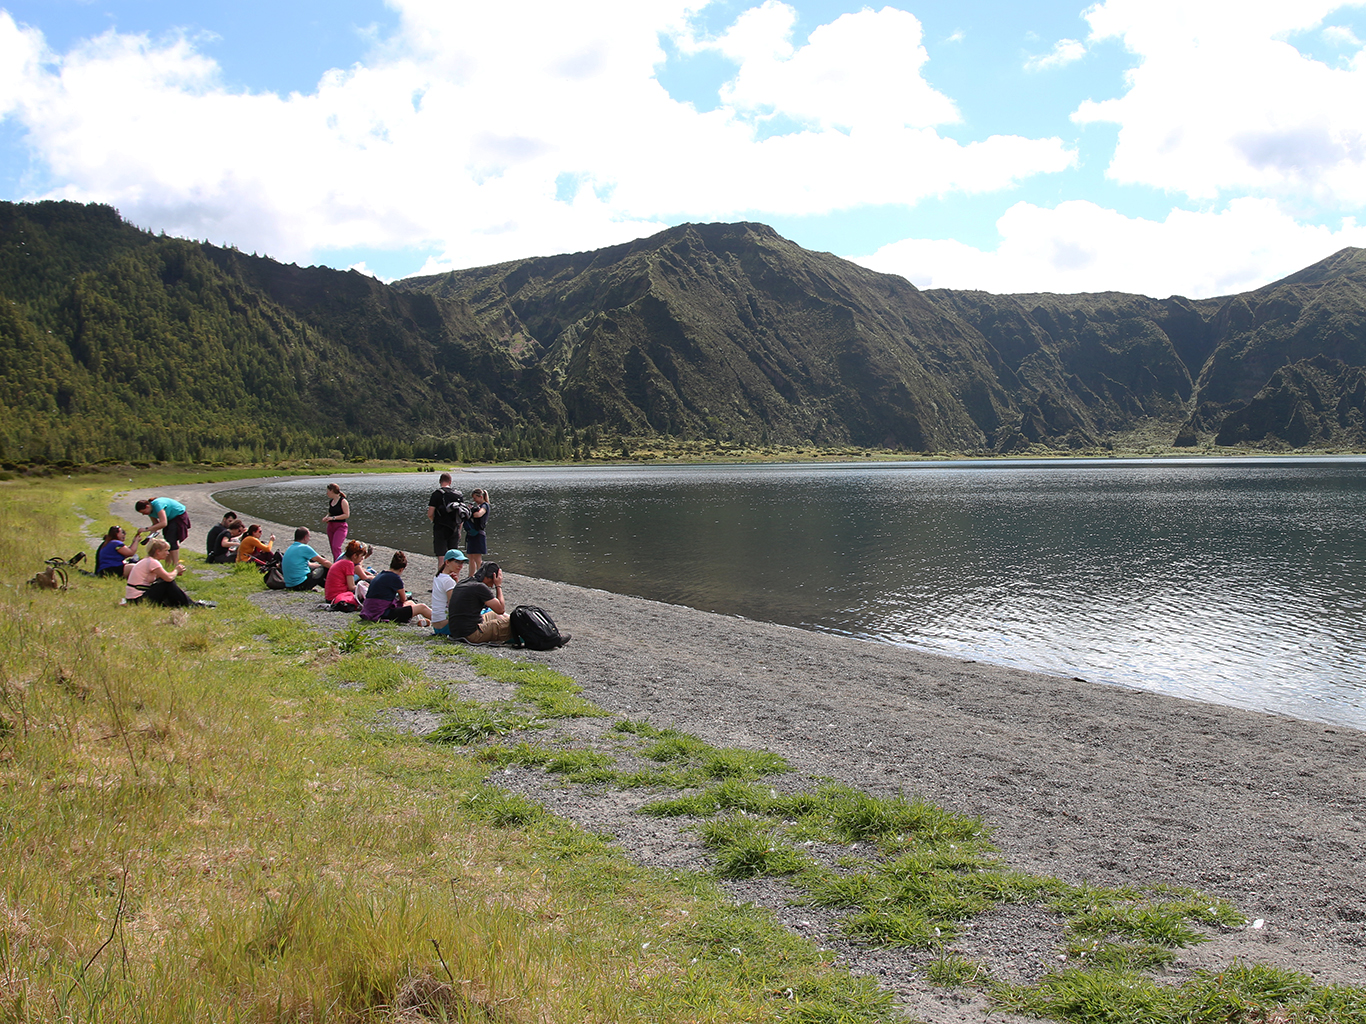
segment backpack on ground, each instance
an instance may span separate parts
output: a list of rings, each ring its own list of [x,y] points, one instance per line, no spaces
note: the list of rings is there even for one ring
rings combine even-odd
[[[559,648],[570,640],[570,634],[561,634],[553,620],[543,609],[533,606],[517,606],[512,612],[510,618],[510,627],[513,638],[530,650],[545,651]]]
[[[285,589],[285,584],[282,569],[279,563],[273,563],[264,570],[264,584],[268,589],[277,590],[281,590]]]

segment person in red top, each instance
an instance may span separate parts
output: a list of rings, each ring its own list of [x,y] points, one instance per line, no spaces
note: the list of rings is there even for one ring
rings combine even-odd
[[[324,583],[324,596],[334,611],[359,611],[360,603],[355,594],[357,580],[370,581],[374,576],[361,562],[366,547],[357,540],[350,540],[346,544],[342,558],[338,559],[328,570]]]

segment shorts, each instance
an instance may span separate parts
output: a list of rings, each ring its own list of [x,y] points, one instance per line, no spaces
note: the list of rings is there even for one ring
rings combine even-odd
[[[393,605],[380,615],[380,621],[393,621],[402,624],[408,623],[411,619],[414,613],[413,605]]]
[[[466,532],[466,554],[487,554],[487,544],[486,533],[482,531]]]
[[[437,558],[442,558],[448,550],[458,547],[458,537],[459,531],[457,527],[439,525],[433,523],[434,553]]]
[[[446,625],[438,627],[433,627],[433,634],[449,637],[451,635],[450,632],[449,622]]]
[[[178,550],[180,543],[188,537],[189,527],[186,515],[182,514],[170,519],[162,530],[163,537],[168,543],[172,551]]]

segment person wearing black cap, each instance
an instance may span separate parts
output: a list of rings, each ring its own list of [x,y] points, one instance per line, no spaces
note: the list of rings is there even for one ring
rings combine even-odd
[[[507,613],[503,592],[503,579],[500,567],[494,562],[486,562],[480,567],[479,575],[456,585],[451,592],[448,613],[449,635],[472,644],[499,643],[506,642],[511,638],[510,617]]]

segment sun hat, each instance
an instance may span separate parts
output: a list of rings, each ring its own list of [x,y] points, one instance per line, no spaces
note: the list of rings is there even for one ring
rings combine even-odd
[[[468,560],[465,554],[457,549],[449,549],[445,554],[443,561],[449,561],[454,560],[464,562]]]

